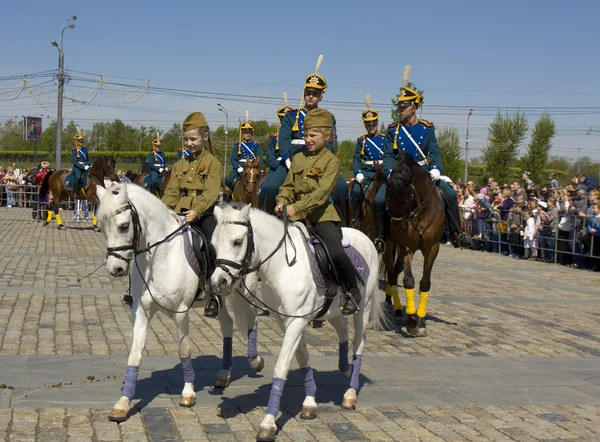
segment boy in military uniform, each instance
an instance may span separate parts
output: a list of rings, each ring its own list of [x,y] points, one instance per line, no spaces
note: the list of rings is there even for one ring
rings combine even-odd
[[[280,155],[279,140],[279,132],[271,134],[267,147],[266,156],[266,160],[270,170],[267,175],[260,188],[258,197],[259,201],[259,207],[268,213],[273,213],[275,206],[275,200],[271,199],[267,200],[265,197],[265,191],[263,191],[264,186],[267,185],[281,164],[282,158]],[[286,113],[293,109],[287,104],[287,98],[286,100],[286,104],[277,110],[277,116],[279,120],[279,125],[280,125]]]
[[[168,171],[165,155],[161,150],[161,141],[157,134],[157,138],[152,141],[152,152],[148,155],[147,160],[150,172],[149,174],[150,178],[150,190],[154,195],[157,189],[162,189],[163,173]]]
[[[235,178],[239,176],[243,173],[247,161],[252,159],[259,158],[259,168],[262,169],[263,158],[262,157],[262,150],[259,144],[252,140],[253,132],[253,123],[247,119],[240,126],[240,141],[234,144],[231,152],[230,159],[233,169],[225,180],[225,184],[232,191],[234,191],[233,187]]]
[[[306,116],[309,111],[317,108],[327,88],[327,83],[324,77],[317,73],[322,57],[320,55],[315,73],[309,74],[305,80],[303,94],[303,106],[299,109],[293,109],[285,114],[279,133],[279,149],[280,165],[267,184],[263,185],[267,207],[271,204],[267,201],[274,199],[286,176],[292,162],[291,158],[303,149],[305,144],[304,137],[305,133],[304,122]],[[349,225],[348,214],[348,187],[344,178],[340,175],[333,192],[339,213],[345,226]],[[335,154],[337,145],[335,123],[334,118],[333,127],[333,135],[327,144],[327,148]]]
[[[306,114],[304,125],[305,149],[295,155],[289,171],[277,197],[276,213],[281,213],[285,205],[287,214],[292,221],[305,220],[313,225],[319,233],[326,245],[342,282],[350,293],[342,309],[343,315],[350,315],[356,312],[361,298],[357,283],[355,270],[341,244],[342,234],[339,216],[329,198],[338,181],[340,173],[340,160],[325,147],[334,136],[334,117],[329,111],[322,109],[313,109]]]
[[[385,149],[385,137],[379,134],[379,115],[377,111],[372,109],[367,109],[362,114],[362,119],[367,133],[357,139],[354,156],[353,165],[355,182],[352,188],[351,199],[354,217],[356,218],[361,211],[361,207],[366,196],[366,190],[374,178],[375,174],[374,164],[378,162],[383,169],[383,160]],[[386,187],[384,183],[378,191],[374,200],[374,221],[376,236],[376,245],[378,245],[378,250],[382,249],[383,243],[381,239],[383,232],[383,218],[385,211],[385,197]],[[370,108],[370,97],[367,95],[365,100],[368,108]]]
[[[397,155],[401,152],[408,152],[415,160],[430,176],[440,189],[445,201],[447,220],[451,235],[451,242],[456,247],[470,247],[472,243],[471,239],[462,231],[458,207],[457,194],[448,183],[440,179],[442,171],[442,161],[441,152],[437,142],[433,122],[417,118],[416,111],[422,104],[424,97],[416,91],[406,86],[407,76],[405,74],[405,84],[400,88],[400,93],[397,97],[397,108],[400,122],[389,125],[386,140],[386,149],[384,159],[384,167],[389,175],[394,165]]]
[[[71,159],[73,163],[72,172],[74,176],[74,182],[73,191],[74,199],[77,199],[79,192],[83,185],[83,174],[89,170],[90,166],[88,158],[88,151],[83,145],[83,136],[77,128],[78,132],[74,137],[74,145],[72,152]]]
[[[223,177],[222,166],[219,161],[212,153],[208,123],[201,112],[193,112],[183,121],[183,140],[189,156],[175,163],[172,170],[171,177],[162,197],[163,203],[176,212],[184,214],[186,222],[198,225],[206,235],[211,258],[210,268],[206,270],[209,276],[212,271],[216,254],[210,242],[217,223],[212,212],[217,201]],[[219,296],[211,294],[205,310],[205,315],[209,317],[218,317],[220,302]]]

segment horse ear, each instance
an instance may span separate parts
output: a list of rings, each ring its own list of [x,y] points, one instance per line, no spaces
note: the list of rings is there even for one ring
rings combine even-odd
[[[127,189],[127,185],[125,184],[120,184],[120,189],[115,188],[112,193],[117,192],[116,195],[117,202],[123,205],[127,204],[128,200]]]
[[[101,186],[97,186],[96,189],[96,193],[99,200],[101,200],[107,192],[105,188]]]
[[[214,207],[214,209],[213,213],[217,221],[217,224],[220,220],[222,215],[223,209],[219,206],[218,205]]]
[[[244,219],[249,219],[249,214],[251,206],[252,205],[246,205],[241,209],[240,214]]]

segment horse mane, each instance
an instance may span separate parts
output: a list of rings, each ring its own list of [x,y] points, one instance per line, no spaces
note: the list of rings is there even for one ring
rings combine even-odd
[[[388,197],[386,198],[388,206],[394,214],[403,214],[411,208],[407,207],[411,200],[410,196],[411,194],[410,186],[413,179],[413,167],[419,167],[416,161],[406,151],[399,154],[390,174],[387,193]]]

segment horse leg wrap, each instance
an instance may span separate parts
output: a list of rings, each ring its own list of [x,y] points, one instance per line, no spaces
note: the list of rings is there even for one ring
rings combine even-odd
[[[97,219],[96,215],[93,215],[92,221],[92,225],[95,226],[97,225]]]
[[[53,211],[52,210],[48,210],[48,212],[46,222],[49,223],[51,222],[53,214]]]
[[[223,363],[222,368],[225,370],[231,370],[232,366],[232,338],[230,337],[226,337],[224,338],[223,339]]]
[[[285,380],[280,378],[274,378],[266,412],[266,414],[270,414],[277,417],[280,407],[280,403],[282,394],[284,388]]]
[[[415,303],[414,299],[415,295],[415,292],[414,288],[405,288],[406,304],[406,313],[407,315],[411,315],[415,313],[416,311]]]
[[[192,362],[191,357],[186,357],[188,358],[180,358],[183,372],[183,378],[185,383],[194,383],[195,379],[195,373],[192,366]]]
[[[426,309],[428,297],[428,292],[420,292],[419,304],[418,305],[417,316],[420,317],[424,318],[426,315]]]
[[[258,354],[257,347],[257,330],[255,329],[249,329],[248,331],[248,335],[247,340],[248,338],[247,350],[248,358],[253,359],[257,358]]]
[[[136,388],[136,384],[139,372],[139,366],[128,366],[126,372],[124,383],[122,389],[122,395],[130,399],[134,398]]]
[[[305,396],[316,396],[317,389],[312,368],[310,366],[306,368],[301,368],[301,372],[303,373],[304,377]]]
[[[396,285],[392,285],[391,287],[390,285],[390,293],[393,299],[394,311],[402,310],[402,305],[398,292],[397,287]]]
[[[339,343],[339,356],[338,367],[341,372],[344,373],[350,370],[349,360],[348,362],[349,346],[348,341],[343,342]]]
[[[62,221],[60,216],[61,215],[57,213],[55,217],[56,217],[56,220],[58,225],[62,225]]]
[[[352,372],[350,382],[350,388],[354,389],[354,390],[358,391],[359,385],[359,379],[362,360],[362,355],[354,355],[352,363]]]

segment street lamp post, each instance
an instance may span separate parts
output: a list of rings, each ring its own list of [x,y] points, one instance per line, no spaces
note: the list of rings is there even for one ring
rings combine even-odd
[[[467,182],[468,170],[468,163],[469,141],[469,126],[470,116],[471,116],[473,112],[473,108],[470,108],[470,110],[467,119],[466,143],[465,157],[464,174],[464,180],[465,184]]]
[[[225,134],[224,158],[223,165],[224,163],[224,176],[226,176],[227,170],[227,157],[228,135],[228,111],[219,103],[217,103],[218,109],[220,111],[224,113],[226,117]]]
[[[578,176],[580,172],[581,158],[581,148],[579,147],[577,147],[578,153],[577,170],[577,171]]]
[[[57,123],[56,132],[56,144],[55,148],[56,164],[56,170],[61,170],[62,150],[62,133],[63,123],[62,119],[63,101],[64,77],[64,58],[63,45],[64,31],[67,29],[74,29],[76,24],[68,22],[77,20],[77,16],[73,15],[62,24],[61,32],[60,47],[54,39],[51,44],[57,48],[59,52],[58,83]]]

